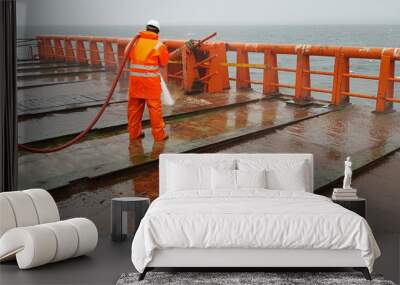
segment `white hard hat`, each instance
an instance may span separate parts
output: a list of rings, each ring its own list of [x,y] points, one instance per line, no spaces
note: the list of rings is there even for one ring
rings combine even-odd
[[[159,29],[160,31],[160,26],[159,21],[152,19],[148,21],[147,24],[148,25],[153,26]]]

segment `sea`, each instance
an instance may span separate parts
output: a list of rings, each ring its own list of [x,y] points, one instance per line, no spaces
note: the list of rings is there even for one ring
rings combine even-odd
[[[339,25],[259,25],[215,26],[211,25],[195,26],[162,26],[160,35],[162,39],[199,39],[213,32],[218,33],[214,40],[232,42],[252,42],[282,44],[307,44],[376,47],[389,47],[400,48],[400,25]],[[21,26],[17,28],[18,38],[30,38],[40,34],[65,34],[122,37],[132,37],[142,30],[142,26]],[[379,75],[379,60],[361,59],[351,59],[350,66],[351,72],[369,75]],[[377,92],[377,81],[352,78],[350,82],[350,88],[352,92],[366,94],[375,96]],[[325,57],[311,57],[311,69],[326,71],[333,71],[334,58]],[[332,77],[320,75],[311,75],[312,86],[317,88],[332,89]],[[295,55],[278,55],[278,65],[284,67],[295,67],[296,59]],[[294,84],[294,73],[279,72],[280,83]],[[375,106],[375,100],[351,98],[353,103]],[[250,53],[250,63],[263,63],[262,54]],[[251,70],[251,80],[262,80],[262,70]],[[329,100],[331,95],[313,92],[314,98]],[[228,52],[228,62],[235,62],[236,58],[234,52]],[[400,99],[400,85],[398,82],[395,86],[395,97]],[[294,90],[281,88],[281,93],[292,94]],[[400,77],[400,63],[396,62],[396,75]],[[235,68],[230,68],[230,76],[234,76]],[[400,109],[400,104],[395,104],[395,109]],[[261,86],[252,86],[257,90]]]

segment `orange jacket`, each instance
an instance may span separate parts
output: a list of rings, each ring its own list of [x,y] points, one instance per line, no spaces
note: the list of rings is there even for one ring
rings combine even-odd
[[[139,38],[134,46],[131,50],[129,55],[131,66],[130,64],[129,96],[134,98],[153,99],[160,99],[161,92],[160,77],[160,67],[165,67],[168,63],[168,59],[169,55],[166,46],[162,42],[158,40],[158,34],[148,31],[144,31],[139,33]]]

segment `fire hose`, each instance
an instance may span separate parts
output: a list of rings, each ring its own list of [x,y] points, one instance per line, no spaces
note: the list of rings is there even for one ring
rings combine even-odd
[[[53,147],[42,148],[38,148],[32,147],[22,144],[18,144],[18,147],[23,150],[35,153],[49,153],[59,151],[64,149],[76,143],[86,136],[92,129],[98,121],[103,114],[107,107],[113,95],[118,82],[124,70],[124,68],[128,60],[130,51],[136,42],[139,37],[135,36],[129,43],[123,58],[122,63],[119,68],[106,98],[102,106],[93,119],[85,129],[73,138],[65,143],[61,145]],[[187,43],[189,43],[188,47],[191,49],[199,47],[203,43],[216,35],[218,33],[214,33],[198,41],[194,41],[192,40]],[[177,56],[182,52],[182,47],[170,53],[169,58],[173,58]]]

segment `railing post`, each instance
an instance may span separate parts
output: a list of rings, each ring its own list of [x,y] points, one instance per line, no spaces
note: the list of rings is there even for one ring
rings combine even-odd
[[[213,93],[222,92],[224,88],[223,87],[223,78],[221,70],[222,64],[223,62],[221,56],[217,55],[219,54],[219,47],[217,43],[213,43],[208,45],[207,44],[206,51],[208,51],[208,56],[211,57],[216,56],[213,58],[208,62],[207,75],[211,76],[207,81],[207,87],[206,92],[209,93]]]
[[[54,38],[55,46],[55,56],[56,60],[60,61],[64,61],[65,60],[65,56],[63,47],[62,46],[61,39],[57,39],[59,38],[55,39]]]
[[[120,66],[122,65],[125,52],[126,45],[124,44],[118,43],[117,48],[118,65]]]
[[[297,50],[297,54],[296,75],[295,88],[295,92],[294,101],[301,101],[310,100],[311,96],[311,92],[304,88],[310,88],[311,82],[311,77],[309,72],[305,72],[306,70],[310,70],[310,56],[305,54],[305,50],[306,46],[303,46]]]
[[[45,45],[45,59],[53,59],[55,58],[54,53],[53,46],[52,48],[52,43],[51,39],[47,38],[44,39]]]
[[[342,105],[347,103],[350,101],[348,96],[343,96],[343,92],[350,92],[350,81],[349,77],[343,75],[350,73],[350,62],[349,58],[345,57],[343,53],[339,50],[335,57],[334,74],[333,81],[332,96],[331,103],[334,105]]]
[[[99,51],[98,49],[97,42],[93,40],[90,40],[89,48],[90,50],[90,64],[93,65],[101,65],[101,61]]]
[[[243,67],[237,66],[236,69],[236,89],[249,89],[251,88],[249,67]],[[237,53],[237,64],[249,64],[248,51],[238,50]]]
[[[70,39],[66,38],[64,41],[65,49],[65,54],[66,62],[74,62],[76,61],[75,54],[73,48],[72,43]]]
[[[111,42],[104,42],[104,57],[105,67],[111,69],[117,68],[116,67],[117,65],[114,54],[112,44]]]
[[[379,77],[377,98],[376,105],[376,112],[387,112],[393,110],[393,102],[388,102],[384,99],[394,97],[394,81],[390,79],[395,77],[395,62],[392,55],[387,54],[386,55],[384,51],[381,58],[380,66],[380,70]]]
[[[42,39],[43,45],[43,59],[48,60],[50,57],[48,47],[48,42],[46,38],[44,38]]]
[[[85,47],[84,42],[83,40],[77,40],[76,45],[77,51],[77,55],[78,61],[79,63],[88,64],[88,59]]]
[[[230,89],[229,72],[228,66],[224,66],[223,63],[227,63],[227,55],[226,46],[224,42],[220,42],[222,43],[217,44],[217,60],[220,64],[218,70],[222,79],[222,83],[223,89]]]
[[[266,68],[264,69],[263,82],[263,94],[268,95],[279,95],[279,86],[276,85],[279,84],[279,77],[277,67],[278,66],[277,59],[277,55],[270,50],[268,50],[264,52],[264,65],[266,65]]]
[[[166,68],[167,70],[168,82],[172,82],[179,86],[183,86],[183,72],[184,70],[182,60],[182,53],[181,55],[173,59],[177,63],[173,63],[169,62]],[[173,51],[173,49],[169,48],[168,47],[169,52]],[[181,61],[180,62],[180,63],[177,62]]]
[[[39,59],[41,60],[45,59],[45,50],[44,41],[41,37],[37,37],[38,47]]]
[[[122,67],[121,66],[123,63],[124,56],[125,54],[125,50],[127,46],[128,45],[120,42],[118,42],[117,47],[117,57],[118,67]],[[129,74],[128,72],[123,72],[121,76],[123,77],[121,78],[128,78]],[[125,70],[128,70],[130,65],[130,60],[128,60],[127,64],[126,62]],[[124,81],[120,81],[120,85],[122,86],[121,82],[123,82]]]
[[[29,46],[29,58],[31,58],[33,60],[34,59],[34,55],[33,48],[32,46]]]

